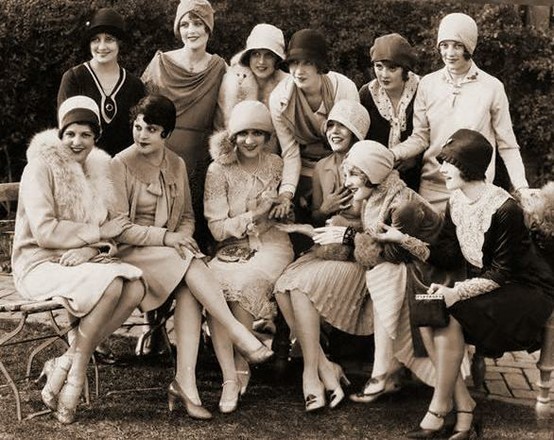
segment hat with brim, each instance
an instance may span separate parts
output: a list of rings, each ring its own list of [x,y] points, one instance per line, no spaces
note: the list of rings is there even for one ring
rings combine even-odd
[[[101,124],[99,107],[93,99],[87,96],[81,95],[76,95],[67,99],[59,106],[58,113],[58,134],[61,139],[66,129],[72,124],[77,123],[90,125],[95,133],[95,135],[98,139],[101,133]]]
[[[248,66],[250,56],[252,51],[265,49],[271,51],[277,58],[280,63],[285,59],[285,45],[283,32],[278,28],[269,24],[257,24],[252,30],[249,36],[248,36],[245,49],[240,56],[239,63],[245,66]]]
[[[328,66],[329,62],[327,45],[324,36],[318,31],[311,29],[304,29],[294,33],[289,42],[285,61],[288,65],[292,62],[301,60],[310,61],[317,65],[321,73],[327,73],[329,70]]]

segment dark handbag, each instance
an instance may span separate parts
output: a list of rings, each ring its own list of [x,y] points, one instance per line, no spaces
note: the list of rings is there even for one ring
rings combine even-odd
[[[428,327],[439,328],[446,327],[449,322],[449,316],[444,299],[441,295],[421,294],[416,294],[412,306],[411,318],[414,325],[418,327]]]

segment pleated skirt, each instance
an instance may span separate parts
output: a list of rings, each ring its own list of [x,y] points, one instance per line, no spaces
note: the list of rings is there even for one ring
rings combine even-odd
[[[349,334],[358,335],[369,335],[373,333],[373,323],[372,302],[367,290],[365,280],[365,269],[357,263],[346,261],[323,260],[315,256],[314,252],[309,252],[288,266],[283,274],[276,282],[274,292],[279,293],[296,290],[303,292],[311,301],[323,319],[334,327]]]

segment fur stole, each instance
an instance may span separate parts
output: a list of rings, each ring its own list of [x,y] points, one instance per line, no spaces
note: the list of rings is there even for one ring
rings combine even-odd
[[[245,100],[258,100],[259,87],[255,77],[250,68],[242,65],[238,61],[240,53],[234,56],[231,60],[231,64],[224,76],[221,83],[220,92],[220,101],[223,112],[225,116],[225,123],[226,125],[232,109],[237,103]]]
[[[69,150],[63,147],[56,128],[37,133],[32,139],[26,154],[28,162],[40,160],[47,164],[53,177],[53,194],[56,205],[57,213],[60,219],[99,225],[106,220],[108,211],[113,205],[113,185],[110,173],[110,156],[104,151],[94,147],[87,158],[83,167],[71,157]]]

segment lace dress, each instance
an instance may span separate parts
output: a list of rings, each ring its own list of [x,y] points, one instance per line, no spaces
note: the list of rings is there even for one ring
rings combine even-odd
[[[238,161],[225,164],[214,162],[208,167],[204,200],[204,211],[211,232],[220,245],[231,242],[240,242],[243,247],[247,247],[253,253],[250,258],[237,261],[223,261],[216,256],[209,263],[220,283],[227,301],[237,301],[241,307],[257,318],[271,317],[277,311],[273,299],[273,287],[276,280],[293,258],[293,250],[287,233],[278,230],[266,219],[253,223],[251,212],[263,198],[276,198],[282,170],[282,160],[279,156],[265,152],[260,154],[260,162],[258,167],[252,174],[243,169]]]

